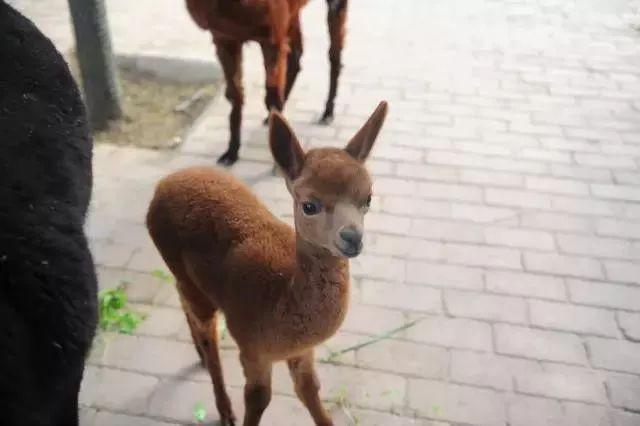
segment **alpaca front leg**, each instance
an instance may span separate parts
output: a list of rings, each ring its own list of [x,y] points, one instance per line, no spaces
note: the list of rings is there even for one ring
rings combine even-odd
[[[323,406],[319,396],[320,383],[314,368],[314,358],[313,351],[309,351],[303,355],[287,361],[290,373],[294,382],[295,390],[297,395],[309,411],[317,426],[333,426],[333,421]]]
[[[242,110],[244,99],[244,94],[242,82],[242,43],[237,41],[219,40],[214,40],[216,51],[224,73],[226,84],[225,96],[230,102],[232,107],[229,118],[230,134],[230,139],[227,151],[218,159],[218,163],[225,166],[229,166],[233,164],[237,161],[240,142],[242,115]]]
[[[244,390],[245,408],[245,413],[243,426],[258,426],[261,418],[271,399],[271,384],[272,364],[257,357],[249,356],[241,353],[240,358],[246,381]]]
[[[342,66],[341,61],[346,29],[346,23],[348,0],[327,0],[329,9],[327,18],[330,40],[329,58],[330,64],[330,83],[329,92],[325,107],[325,110],[320,120],[320,124],[328,124],[333,120],[335,99],[337,94],[338,82]]]

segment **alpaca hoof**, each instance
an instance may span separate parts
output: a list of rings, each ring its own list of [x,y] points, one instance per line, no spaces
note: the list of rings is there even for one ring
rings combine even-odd
[[[269,116],[267,116],[263,121],[263,126],[267,126],[269,122]]]
[[[236,422],[236,420],[235,415],[232,413],[228,415],[221,416],[220,421],[220,425],[223,426],[235,426]]]
[[[238,159],[238,152],[229,150],[223,154],[217,161],[218,164],[223,166],[225,167],[229,167],[233,165]]]
[[[330,125],[333,121],[334,118],[333,113],[327,113],[325,112],[318,122],[318,124],[323,125]]]

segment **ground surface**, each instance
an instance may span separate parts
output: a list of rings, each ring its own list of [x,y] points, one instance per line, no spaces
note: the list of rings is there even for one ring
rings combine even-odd
[[[334,351],[419,318],[423,320],[392,338],[342,356],[337,365],[319,365],[324,398],[349,402],[361,425],[639,426],[640,420],[640,315],[640,36],[622,19],[627,1],[517,0],[353,0],[336,123],[329,127],[312,125],[323,105],[327,83],[324,2],[313,0],[306,10],[303,23],[306,40],[304,68],[286,112],[308,146],[344,143],[381,99],[389,99],[391,111],[371,162],[376,196],[368,219],[366,253],[353,262],[353,296],[350,313],[340,333],[328,344]],[[128,279],[130,296],[149,316],[133,336],[111,336],[97,347],[86,375],[82,396],[84,425],[138,425],[190,423],[194,404],[205,402],[210,423],[217,419],[208,376],[199,368],[173,287],[148,273],[163,267],[142,225],[155,180],[168,172],[191,164],[211,164],[226,146],[228,104],[219,98],[206,112],[178,152],[156,152],[101,145],[95,151],[95,195],[88,227],[103,288]],[[193,26],[177,0],[110,0],[108,4],[117,52],[214,60],[208,37]],[[281,181],[269,175],[271,164],[265,141],[261,60],[254,45],[245,51],[247,98],[242,161],[234,168],[279,215],[290,215],[289,198]],[[270,425],[307,425],[311,421],[293,395],[288,376],[280,365],[274,377],[275,396],[263,422]],[[62,49],[70,46],[70,34],[63,0],[13,0],[50,33]],[[241,373],[232,347],[224,351],[224,366],[237,411],[241,411]],[[350,423],[336,410],[339,424]]]

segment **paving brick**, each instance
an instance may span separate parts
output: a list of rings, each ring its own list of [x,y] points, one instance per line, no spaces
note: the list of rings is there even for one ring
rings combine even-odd
[[[375,281],[365,280],[362,284],[362,303],[423,312],[438,313],[442,311],[440,290],[419,286],[403,284],[386,283]]]
[[[351,410],[352,417],[358,419],[359,423],[363,425],[380,426],[448,426],[448,423],[424,419],[419,419],[411,417],[405,417],[392,414],[366,410],[353,409]],[[338,425],[348,425],[353,423],[353,420],[348,419],[341,419],[340,415],[334,415],[333,420]]]
[[[389,330],[399,327],[405,323],[404,316],[401,311],[375,306],[371,306],[359,304],[351,305],[341,329],[354,332],[374,335],[378,335]]]
[[[483,205],[471,204],[453,203],[451,206],[451,217],[455,219],[467,220],[479,223],[493,223],[506,222],[515,219],[517,213],[511,209],[485,206]]]
[[[571,163],[571,155],[565,152],[555,151],[547,149],[541,149],[528,147],[523,149],[520,153],[520,157],[528,159],[543,161],[556,162],[567,164]],[[527,185],[529,185],[529,179],[527,179]]]
[[[484,238],[482,228],[475,224],[451,221],[424,219],[415,219],[412,224],[410,234],[416,236],[430,239],[441,240],[459,241],[464,242],[482,242]]]
[[[606,404],[607,398],[603,381],[597,374],[589,373],[578,374],[571,372],[536,372],[532,373],[528,372],[517,372],[515,375],[515,383],[517,392],[527,394],[559,399],[588,402],[600,404]]]
[[[580,196],[587,196],[589,193],[589,188],[587,184],[583,182],[573,180],[528,176],[526,179],[526,187],[529,189],[545,192],[565,194]]]
[[[130,245],[113,243],[105,241],[91,241],[90,245],[95,264],[99,266],[115,268],[123,268],[129,263],[137,247]]]
[[[147,272],[160,268],[161,269],[165,267],[164,261],[157,250],[154,248],[140,248],[134,252],[132,257],[127,266],[133,270]]]
[[[620,329],[626,339],[631,341],[640,342],[640,314],[635,313],[623,312],[617,312],[617,318]]]
[[[509,206],[527,208],[534,208],[547,209],[551,207],[551,197],[548,195],[516,190],[507,189],[487,188],[485,194],[485,199],[488,204]]]
[[[486,271],[486,289],[492,292],[508,294],[513,295],[539,297],[538,298],[562,300],[566,298],[566,292],[563,280],[557,277],[518,272],[494,271]]]
[[[640,223],[634,222],[624,221],[608,218],[599,218],[596,223],[596,230],[599,235],[610,236],[625,238],[629,238],[640,239]]]
[[[444,259],[445,253],[445,247],[444,243],[413,238],[380,234],[375,236],[372,242],[366,244],[366,248],[370,252],[378,254],[402,257],[430,259],[435,260],[440,260]]]
[[[524,261],[525,269],[534,272],[541,272],[553,274],[592,278],[600,278],[603,276],[601,267],[599,262],[591,258],[561,255],[560,254],[524,252]]]
[[[523,299],[503,296],[492,295],[481,293],[450,290],[445,290],[444,295],[445,305],[448,313],[455,317],[469,318],[511,323],[526,323],[526,304]]]
[[[89,390],[90,396],[85,396],[83,402],[88,405],[90,404],[97,408],[129,413],[132,414],[143,414],[147,412],[149,399],[158,386],[159,382],[157,378],[151,376],[111,369],[95,369],[95,375],[93,389]]]
[[[451,217],[451,207],[450,202],[419,199],[414,197],[402,197],[388,196],[382,198],[382,210],[389,213],[419,217],[447,218]]]
[[[580,165],[596,167],[617,168],[625,168],[632,169],[637,168],[632,158],[625,156],[617,156],[600,154],[580,153],[575,153],[574,157],[577,163]]]
[[[613,312],[608,310],[557,303],[534,300],[530,300],[529,304],[531,324],[545,328],[610,337],[618,337],[618,332]]]
[[[502,395],[494,391],[425,380],[409,380],[409,406],[421,415],[453,422],[482,424],[483,425],[503,425],[505,421],[505,407]]]
[[[580,216],[547,212],[526,212],[521,215],[521,226],[529,228],[563,231],[582,232],[586,232],[591,230],[591,220]]]
[[[521,175],[514,173],[481,170],[469,169],[461,169],[459,172],[459,178],[461,182],[485,185],[512,187],[523,187],[524,179]]]
[[[101,365],[120,369],[136,371],[142,373],[158,375],[175,376],[189,374],[190,368],[199,363],[197,354],[192,344],[154,338],[119,335],[109,342],[103,355],[97,362]]]
[[[569,234],[556,234],[556,240],[561,251],[572,254],[577,254],[597,257],[610,258],[633,258],[640,255],[640,251],[635,253],[632,245],[628,242],[620,239],[606,238]]]
[[[485,236],[487,243],[491,244],[507,246],[513,247],[528,248],[540,250],[554,250],[554,242],[551,234],[543,231],[539,231],[510,228],[489,227],[485,229]]]
[[[505,357],[488,353],[482,353],[467,351],[451,350],[451,378],[453,382],[491,388],[502,390],[513,390],[514,376],[517,373],[529,372],[534,375],[543,371],[538,363],[534,361],[516,358]]]
[[[510,426],[551,426],[564,425],[563,420],[563,413],[561,405],[556,401],[550,399],[525,396],[510,397],[507,407],[509,423]]]
[[[603,182],[612,182],[612,175],[610,170],[602,168],[598,168],[582,166],[559,164],[551,164],[551,174],[554,176],[571,178],[590,181]]]
[[[623,412],[617,411],[612,414],[613,420],[615,426],[635,426],[640,424],[640,414],[636,414],[628,412]]]
[[[177,336],[181,328],[185,326],[186,322],[185,313],[181,310],[157,306],[144,309],[138,309],[139,304],[133,308],[145,315],[144,319],[135,331],[135,334],[159,337],[173,337]]]
[[[417,261],[407,261],[407,282],[438,287],[444,287],[474,289],[481,289],[483,285],[483,270],[476,268],[472,268],[461,266],[432,263]]]
[[[382,370],[426,378],[443,379],[447,374],[449,362],[449,356],[446,349],[438,347],[433,347],[417,343],[394,340],[383,340],[358,350],[357,358],[360,366],[378,370]]]
[[[418,195],[428,198],[463,201],[472,202],[482,202],[482,189],[478,187],[466,185],[459,185],[442,183],[426,182],[420,182],[418,190]]]
[[[384,411],[403,405],[405,397],[406,382],[404,378],[398,375],[334,365],[326,364],[318,364],[317,369],[322,388],[321,395],[330,398],[343,394],[349,402],[363,408],[373,408]]]
[[[489,324],[473,320],[459,319],[455,319],[432,316],[426,316],[414,326],[406,330],[407,338],[414,341],[454,348],[481,350],[490,350],[492,346],[492,332]]]
[[[640,374],[640,357],[637,356],[640,352],[640,344],[619,340],[599,338],[590,338],[587,340],[591,361],[593,366],[610,370]]]
[[[376,195],[380,195],[382,196],[387,195],[398,196],[396,195],[414,196],[417,192],[417,183],[403,179],[384,177],[376,179],[373,187],[373,191]]]
[[[607,283],[578,280],[567,280],[571,297],[574,302],[589,305],[625,309],[640,311],[640,288],[636,288],[628,286]]]
[[[599,201],[594,199],[578,198],[561,196],[557,195],[552,197],[552,209],[557,211],[585,215],[610,216],[619,214],[622,210],[622,205],[618,203],[609,201]]]
[[[607,379],[607,384],[612,404],[612,405],[626,409],[636,411],[640,410],[640,378],[636,376],[610,375]]]
[[[366,231],[372,231],[385,232],[395,234],[405,234],[409,231],[411,222],[410,218],[393,215],[382,213],[370,212],[365,217],[364,227]]]
[[[597,197],[601,198],[634,201],[640,201],[640,188],[634,186],[624,185],[596,184],[592,184],[591,186],[593,194]]]
[[[392,282],[404,282],[405,276],[405,261],[386,256],[382,256],[367,254],[363,254],[354,259],[350,262],[351,272],[353,276],[384,280]]]
[[[427,167],[424,164],[398,163],[396,174],[399,176],[411,178],[425,179],[435,181],[447,181],[456,182],[458,179],[458,175],[459,171],[455,168],[431,166]]]
[[[111,413],[105,411],[101,411],[96,414],[93,426],[152,426],[156,425],[163,426],[169,426],[172,424],[169,423],[145,417],[140,417]]]
[[[586,404],[577,402],[563,402],[562,404],[564,411],[564,418],[561,424],[572,425],[597,426],[612,426],[608,407],[590,404]]]
[[[496,345],[498,353],[536,359],[562,362],[573,364],[586,364],[587,359],[581,339],[577,336],[572,334],[532,329],[504,324],[496,324],[494,327],[496,338]]]
[[[604,262],[606,272],[608,278],[615,281],[626,282],[640,285],[640,265],[636,262],[627,262],[610,260]],[[637,257],[638,251],[637,246],[629,249],[633,251],[633,256],[629,257]]]

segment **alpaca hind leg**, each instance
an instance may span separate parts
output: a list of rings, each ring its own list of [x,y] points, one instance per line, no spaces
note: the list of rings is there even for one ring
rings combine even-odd
[[[263,55],[266,79],[266,93],[264,101],[268,112],[275,108],[278,111],[282,111],[284,104],[285,87],[287,78],[287,59],[289,47],[285,41],[278,43],[262,43],[261,47]]]
[[[289,36],[290,50],[287,59],[287,64],[286,83],[284,97],[285,101],[287,100],[301,68],[300,64],[303,52],[303,43],[299,17],[296,17],[291,23]]]
[[[320,383],[314,368],[314,361],[313,350],[302,355],[288,360],[287,362],[291,376],[293,380],[297,396],[304,404],[313,418],[316,425],[321,426],[333,426],[331,418],[323,406],[319,396]]]
[[[327,0],[329,8],[327,18],[330,40],[329,58],[330,64],[330,79],[329,92],[325,107],[325,110],[320,120],[320,124],[328,124],[333,120],[335,99],[337,94],[338,82],[342,66],[342,52],[344,45],[348,0]]]

